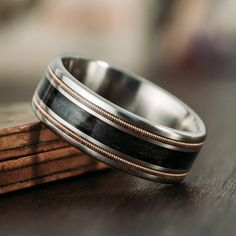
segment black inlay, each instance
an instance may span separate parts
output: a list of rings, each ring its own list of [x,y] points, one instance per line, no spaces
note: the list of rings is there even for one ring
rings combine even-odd
[[[197,152],[186,152],[168,149],[157,145],[136,137],[112,126],[94,116],[72,102],[62,94],[45,78],[38,87],[37,92],[41,100],[54,112],[63,119],[84,133],[90,136],[100,142],[114,149],[143,161],[163,167],[175,169],[188,169],[192,164],[196,156]]]

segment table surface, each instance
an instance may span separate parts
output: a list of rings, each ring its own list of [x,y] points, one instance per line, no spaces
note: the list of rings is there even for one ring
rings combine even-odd
[[[206,123],[208,128],[208,136],[205,144],[194,165],[190,174],[183,183],[176,185],[164,185],[133,177],[115,170],[111,170],[90,174],[4,195],[0,197],[0,235],[7,235],[103,235],[224,235],[236,235],[236,229],[236,129],[235,125],[236,109],[235,103],[236,97],[236,82],[233,75],[222,75],[196,76],[191,79],[163,79],[158,82],[160,84],[183,100],[196,110]],[[155,73],[151,78],[155,81]]]

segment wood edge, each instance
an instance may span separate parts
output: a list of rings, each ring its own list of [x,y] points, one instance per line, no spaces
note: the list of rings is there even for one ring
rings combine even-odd
[[[71,177],[77,176],[82,174],[89,173],[95,171],[94,167],[92,164],[91,166],[87,165],[82,170],[81,167],[73,170],[66,170],[59,173],[52,173],[49,175],[42,176],[37,178],[38,179],[30,179],[19,182],[17,182],[7,186],[4,186],[0,187],[0,194],[5,194],[11,192],[28,188],[47,183],[52,182],[59,180],[65,179]],[[96,171],[104,170],[108,168],[108,166],[98,162],[97,164]]]

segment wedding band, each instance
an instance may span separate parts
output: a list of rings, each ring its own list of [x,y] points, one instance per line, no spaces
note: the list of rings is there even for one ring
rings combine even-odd
[[[173,183],[182,181],[188,173],[195,159],[203,144],[206,134],[206,128],[200,117],[190,108],[174,96],[156,85],[136,75],[99,60],[92,60],[73,55],[64,54],[53,59],[46,71],[34,94],[32,104],[33,110],[37,117],[54,131],[73,145],[95,158],[111,166],[140,177],[164,183]]]

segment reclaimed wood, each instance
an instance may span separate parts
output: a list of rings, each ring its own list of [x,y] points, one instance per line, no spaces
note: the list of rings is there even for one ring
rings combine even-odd
[[[60,159],[67,157],[74,156],[79,156],[83,155],[79,150],[71,146],[70,146],[66,148],[62,148],[45,152],[32,155],[25,156],[23,157],[0,162],[0,168],[1,178],[3,174],[6,171],[17,169],[29,166],[35,166],[43,162],[44,163],[51,162],[55,160]],[[0,180],[0,185],[2,181],[2,177]]]
[[[51,131],[47,129],[43,129],[41,130],[34,130],[27,132],[18,133],[5,136],[1,137],[0,143],[1,143],[0,147],[0,151],[7,150],[19,147],[30,145],[36,145],[36,144],[50,141],[54,140],[58,140],[59,138]]]
[[[83,156],[73,155],[75,156],[69,156],[61,158],[62,159],[59,158],[53,161],[49,161],[32,165],[26,166],[21,168],[21,172],[19,176],[19,168],[14,169],[10,170],[5,170],[5,171],[1,173],[1,179],[0,186],[4,186],[31,179],[33,180],[34,179],[41,176],[45,176],[64,171],[69,170],[77,169],[80,166],[89,165],[90,163],[89,164],[87,157],[83,158]]]
[[[46,167],[45,163],[44,166],[40,166],[40,175],[35,176],[31,175],[28,175],[31,177],[23,179],[20,181],[10,182],[4,185],[0,185],[0,194],[7,193],[14,191],[23,189],[36,186],[37,185],[43,184],[68,178],[96,171],[107,169],[105,165],[101,163],[95,162],[89,164],[87,163],[83,165],[82,166],[80,162],[72,168],[67,168],[67,163],[71,161],[69,160],[65,161],[67,162],[62,163],[63,167],[64,168],[56,168],[60,170],[49,172],[45,171]],[[58,167],[56,162],[54,165],[53,163],[53,167]]]
[[[30,105],[23,103],[0,107],[0,190],[0,194],[24,188],[73,176],[84,173],[105,169],[107,166],[94,160],[60,138],[40,122],[36,118],[32,113]]]
[[[51,150],[59,149],[60,148],[64,148],[70,146],[68,143],[62,140],[54,140],[52,141],[41,143],[36,144],[38,145],[29,145],[21,147],[9,149],[2,151],[0,151],[0,161],[18,158],[24,156],[31,155],[36,153],[47,152]]]

